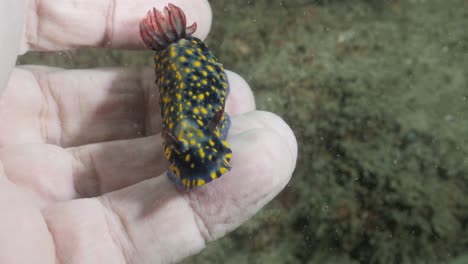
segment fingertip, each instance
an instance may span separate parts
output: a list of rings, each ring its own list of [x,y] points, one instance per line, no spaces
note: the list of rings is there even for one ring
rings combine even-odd
[[[285,149],[288,143],[277,133],[270,129],[261,128],[248,131],[235,136],[229,141],[233,151],[232,170],[225,174],[219,179],[188,194],[192,203],[192,207],[202,219],[207,229],[205,236],[209,237],[209,240],[216,239],[235,229],[257,212],[280,192],[290,180],[294,167],[295,161]]]
[[[230,131],[230,135],[235,135],[240,134],[246,131],[257,128],[265,128],[270,129],[280,135],[283,140],[287,143],[287,148],[293,158],[293,160],[297,160],[298,151],[298,147],[296,138],[292,130],[286,122],[279,116],[273,113],[265,111],[254,111],[238,115],[233,117]]]
[[[297,158],[298,153],[298,149],[297,140],[291,127],[285,122],[283,118],[276,114],[271,112],[265,111],[257,111],[257,116],[260,117],[259,122],[270,128],[280,135],[281,138],[286,142],[291,155],[294,161],[294,165]]]
[[[229,82],[230,90],[226,104],[226,111],[232,115],[236,115],[248,112],[255,110],[255,101],[253,93],[248,83],[238,74],[228,70],[225,70]]]
[[[194,0],[190,1],[180,1],[181,6],[187,5],[186,10],[190,10],[187,15],[188,26],[195,22],[197,23],[197,29],[194,34],[194,36],[203,40],[207,37],[210,31],[212,22],[212,12],[211,7],[208,1],[204,0]]]
[[[264,189],[265,193],[274,193],[275,196],[286,184],[289,180],[294,169],[295,163],[295,157],[286,151],[289,146],[288,140],[275,130],[268,128],[256,128],[244,132],[233,137],[230,143],[232,147],[233,155],[232,165],[233,169],[232,173],[238,175],[236,181],[239,189],[249,189],[256,192]]]

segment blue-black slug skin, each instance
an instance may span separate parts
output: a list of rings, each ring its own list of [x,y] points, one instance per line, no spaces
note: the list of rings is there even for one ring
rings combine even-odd
[[[223,67],[202,41],[194,37],[188,37],[181,39],[155,54],[156,83],[160,90],[160,101],[163,131],[163,144],[166,156],[170,164],[168,175],[171,180],[184,187],[190,189],[194,187],[203,185],[219,177],[230,169],[229,162],[232,156],[232,152],[226,139],[230,125],[230,117],[224,112],[225,102],[229,92],[229,87]]]

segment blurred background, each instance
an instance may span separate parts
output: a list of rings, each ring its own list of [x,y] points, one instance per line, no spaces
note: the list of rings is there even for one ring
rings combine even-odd
[[[258,109],[272,111],[283,117],[293,129],[299,141],[299,160],[292,181],[279,196],[251,220],[230,235],[209,245],[201,254],[185,260],[185,264],[208,263],[384,263],[468,263],[468,209],[468,2],[464,0],[327,0],[317,1],[295,0],[219,0],[211,2],[214,13],[213,28],[206,42],[227,68],[244,76],[255,92]],[[69,68],[83,68],[107,66],[141,67],[152,64],[152,52],[87,49],[58,53],[29,53],[19,58],[18,64],[41,64]]]

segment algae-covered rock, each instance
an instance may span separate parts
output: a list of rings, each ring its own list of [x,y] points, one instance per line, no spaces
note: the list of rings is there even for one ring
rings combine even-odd
[[[466,99],[468,46],[465,32],[460,25],[468,22],[467,12],[462,1],[447,3],[434,1],[322,1],[319,5],[312,1],[245,1],[237,4],[214,2],[215,9],[225,21],[236,20],[226,25],[217,25],[226,38],[216,47],[221,56],[247,77],[256,93],[259,108],[274,111],[283,116],[293,128],[299,139],[300,153],[298,166],[290,186],[271,206],[245,226],[223,241],[236,241],[239,246],[224,254],[224,259],[242,255],[250,256],[250,263],[271,263],[264,255],[276,256],[280,263],[439,263],[461,253],[467,248],[465,221],[467,215],[466,188],[468,168],[466,163],[468,122],[462,117],[468,110]],[[278,210],[277,217],[261,217],[274,208]],[[202,264],[209,251],[194,259]],[[222,242],[209,248],[216,252]],[[266,240],[267,244],[259,248],[258,243]],[[259,229],[250,229],[251,224]]]

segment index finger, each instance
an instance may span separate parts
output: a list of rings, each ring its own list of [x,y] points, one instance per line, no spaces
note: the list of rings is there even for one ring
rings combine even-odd
[[[160,9],[170,2],[180,7],[186,15],[188,24],[197,22],[197,30],[194,35],[203,39],[208,34],[211,24],[211,11],[208,1],[204,0],[86,0],[77,1],[69,0],[57,1],[53,0],[30,0],[26,20],[26,25],[22,43],[21,52],[25,52],[29,50],[52,51],[65,50],[86,47],[106,47],[132,49],[145,48],[139,37],[139,21],[145,17],[148,10],[154,7]]]

